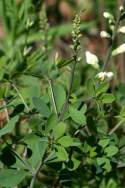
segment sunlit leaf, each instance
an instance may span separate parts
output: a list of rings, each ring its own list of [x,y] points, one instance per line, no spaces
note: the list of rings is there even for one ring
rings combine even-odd
[[[83,112],[82,114],[82,111],[80,111],[71,106],[70,105],[69,110],[70,116],[74,122],[75,122],[81,125],[85,125],[86,123],[86,118]]]
[[[17,122],[19,118],[19,116],[16,116],[10,120],[7,124],[6,126],[5,124],[5,127],[1,129],[0,130],[0,137],[8,133],[12,133],[11,132],[14,128],[15,127]]]
[[[14,187],[20,183],[26,176],[27,174],[28,176],[28,172],[27,172],[23,170],[6,169],[5,169],[3,170],[1,170],[0,173],[0,185],[3,187]]]

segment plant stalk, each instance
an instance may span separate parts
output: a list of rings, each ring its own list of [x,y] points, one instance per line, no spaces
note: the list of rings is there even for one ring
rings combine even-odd
[[[5,99],[3,102],[3,106],[5,111],[6,117],[7,122],[9,122],[9,115],[8,110],[6,104],[7,106]]]
[[[34,171],[33,176],[31,180],[30,187],[28,188],[34,188],[35,182],[37,177],[37,173],[38,174],[40,169],[42,165],[42,161],[41,160],[36,168],[35,173]]]
[[[122,119],[115,127],[110,130],[109,135],[111,135],[122,125],[124,121]]]
[[[112,37],[110,46],[107,53],[106,57],[104,61],[104,65],[103,66],[102,71],[105,71],[109,65],[111,56],[112,54],[112,52],[115,41],[117,33],[117,29],[118,29],[121,17],[121,10],[118,15],[114,29],[113,36]],[[122,5],[125,6],[125,0],[123,0]]]
[[[68,106],[69,100],[71,93],[74,79],[75,70],[77,62],[77,59],[75,55],[74,58],[74,62],[71,72],[71,77],[68,91],[67,97],[65,102],[62,108],[62,111],[59,118],[59,121],[61,121],[66,111]]]
[[[59,116],[59,115],[58,111],[55,97],[53,87],[52,81],[53,80],[49,79],[49,83],[50,87],[52,100],[55,112],[57,115],[58,118]]]
[[[30,111],[30,110],[23,97],[18,89],[15,84],[11,82],[12,87],[13,87],[22,101],[24,105],[27,110],[28,114]]]

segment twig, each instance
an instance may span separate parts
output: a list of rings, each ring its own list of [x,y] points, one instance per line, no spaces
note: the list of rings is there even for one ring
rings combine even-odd
[[[22,158],[18,153],[11,148],[9,148],[11,153],[17,157],[24,165],[27,169],[28,170],[32,173],[33,173],[33,170],[29,163]],[[8,146],[8,143],[7,144]]]
[[[92,136],[92,135],[87,125],[85,125],[85,129],[88,135],[88,136]]]
[[[67,109],[69,102],[69,100],[72,89],[74,78],[75,71],[76,65],[77,64],[79,60],[78,61],[79,57],[78,56],[80,48],[80,40],[79,40],[81,35],[80,30],[80,14],[76,14],[76,15],[73,22],[72,40],[73,42],[73,58],[74,60],[73,65],[71,71],[71,77],[70,81],[67,95],[64,105],[63,104],[62,110],[60,114],[59,121],[61,121]]]
[[[9,122],[9,116],[8,111],[6,105],[6,101],[4,99],[3,103],[3,107],[5,111],[6,117],[7,122]]]
[[[34,188],[35,180],[36,182],[37,174],[38,174],[40,169],[42,165],[42,161],[41,160],[36,168],[35,173],[34,171],[33,176],[31,180],[30,187],[28,188]]]
[[[102,70],[103,71],[107,70],[106,69],[109,65],[112,52],[112,51],[114,44],[117,33],[117,30],[120,22],[121,16],[121,11],[120,11],[118,16],[116,22],[114,29],[113,36],[112,37],[110,46],[107,53],[106,57],[104,61],[104,64]],[[125,3],[125,0],[123,0],[122,4],[124,7]]]
[[[125,6],[125,0],[123,0],[122,4],[123,6],[124,8]]]
[[[30,110],[23,97],[18,89],[15,84],[11,82],[12,87],[15,89],[18,95],[22,101],[24,105],[27,110],[27,112],[30,112]]]
[[[122,125],[124,121],[122,119],[115,127],[110,130],[109,135],[111,135]]]
[[[74,75],[77,62],[76,58],[74,56],[74,62],[71,72],[71,78],[68,91],[67,97],[65,102],[62,108],[62,111],[59,118],[59,121],[61,121],[67,109],[69,101],[70,96],[72,89],[74,79]]]
[[[53,87],[52,80],[51,79],[47,80],[49,81],[50,88],[52,100],[55,112],[59,118],[59,114],[58,111],[55,97]]]

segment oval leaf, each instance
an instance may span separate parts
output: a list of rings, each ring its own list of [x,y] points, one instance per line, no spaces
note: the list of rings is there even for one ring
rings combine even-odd
[[[78,111],[78,110],[70,106],[69,109],[70,116],[74,122],[78,123],[80,125],[85,125],[86,123],[86,119],[85,115],[81,112],[83,111]]]
[[[49,117],[51,113],[49,108],[45,102],[41,99],[36,97],[33,97],[33,102],[34,106],[38,111],[38,112],[42,114],[43,116],[48,118]]]
[[[0,137],[6,134],[11,132],[14,128],[16,124],[17,120],[18,122],[19,117],[17,116],[16,116],[10,120],[6,126],[5,124],[5,127],[0,130]]]
[[[14,187],[20,183],[25,177],[28,173],[23,170],[18,170],[8,169],[4,169],[6,170],[1,170],[0,175],[0,185],[6,187]]]

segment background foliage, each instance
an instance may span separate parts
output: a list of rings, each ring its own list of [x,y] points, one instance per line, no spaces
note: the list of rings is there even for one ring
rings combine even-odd
[[[125,185],[124,179],[125,169],[125,138],[124,134],[125,130],[125,73],[124,56],[123,52],[125,52],[124,37],[125,30],[124,23],[125,12],[124,11],[124,1],[82,0],[75,1],[55,0],[38,1],[30,0],[0,0],[0,187],[4,188],[8,187],[27,188],[39,187],[52,188],[98,188],[123,188]]]

